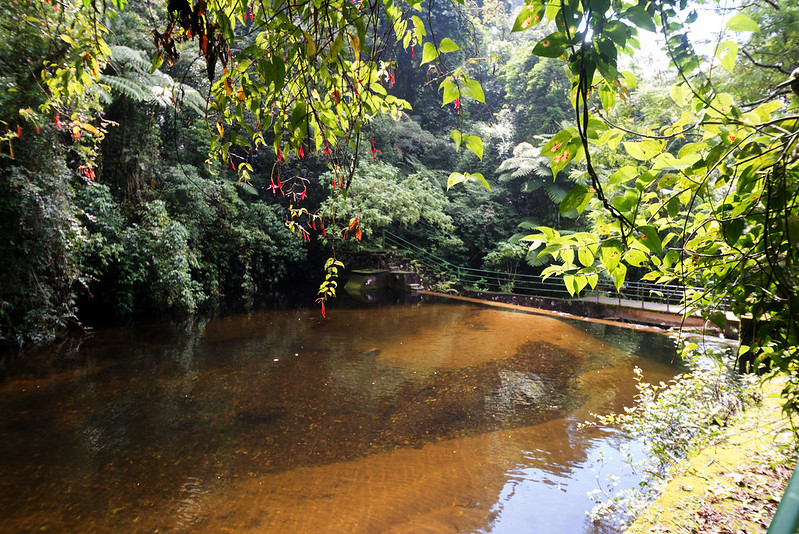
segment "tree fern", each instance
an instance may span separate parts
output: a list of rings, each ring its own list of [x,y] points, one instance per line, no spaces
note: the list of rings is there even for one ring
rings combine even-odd
[[[158,70],[154,70],[143,52],[123,46],[111,46],[112,55],[109,63],[115,74],[102,74],[99,81],[112,91],[138,102],[156,103],[164,107],[189,108],[201,115],[205,115],[206,101],[198,91],[190,86],[174,80],[171,76]]]
[[[518,145],[514,148],[512,157],[503,161],[497,170],[500,182],[506,182],[511,180],[530,176],[533,180],[542,181],[552,177],[547,158],[540,155],[540,148],[536,147],[529,143],[524,142]]]

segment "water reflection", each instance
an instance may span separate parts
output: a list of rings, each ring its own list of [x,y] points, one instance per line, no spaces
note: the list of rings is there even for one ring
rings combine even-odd
[[[0,386],[0,497],[6,505],[0,513],[0,531],[119,532],[183,531],[324,532],[578,532],[596,529],[585,522],[586,492],[596,484],[590,468],[598,449],[611,446],[622,438],[610,430],[577,428],[589,413],[621,409],[633,396],[632,368],[638,364],[652,381],[664,379],[675,372],[669,364],[674,352],[668,339],[635,332],[468,305],[428,304],[417,306],[335,311],[324,321],[313,311],[262,311],[179,328],[164,326],[100,332],[67,359],[68,367],[47,374],[41,366]]]

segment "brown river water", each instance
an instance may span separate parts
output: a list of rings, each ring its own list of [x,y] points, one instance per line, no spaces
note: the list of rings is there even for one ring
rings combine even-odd
[[[672,341],[657,334],[459,303],[426,303],[413,305],[329,310],[326,320],[316,310],[260,311],[204,322],[102,330],[77,344],[27,355],[28,370],[0,383],[0,532],[103,532],[430,533],[467,532],[522,533],[612,533],[611,526],[589,522],[587,492],[596,488],[599,472],[622,474],[622,484],[637,483],[617,451],[628,439],[612,428],[581,428],[591,413],[614,412],[631,403],[635,392],[632,369],[638,365],[650,381],[666,380],[677,372]]]

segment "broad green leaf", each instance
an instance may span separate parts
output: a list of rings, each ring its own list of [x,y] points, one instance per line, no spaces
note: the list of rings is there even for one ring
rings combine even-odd
[[[482,185],[488,190],[491,191],[490,185],[481,173],[458,173],[454,172],[449,175],[447,183],[447,188],[448,190],[455,185],[467,181],[474,181]]]
[[[615,151],[619,143],[624,136],[624,132],[621,130],[615,129],[610,129],[604,132],[603,133],[596,142],[599,146],[606,145],[611,149]]]
[[[444,37],[439,44],[439,49],[440,53],[448,53],[456,51],[460,49],[460,48],[454,41],[449,38]]]
[[[660,255],[662,251],[662,244],[656,229],[652,226],[647,225],[638,227],[639,232],[638,239],[642,243],[653,252]]]
[[[594,264],[594,255],[591,251],[587,246],[583,246],[578,249],[578,258],[580,262],[584,267],[588,267]]]
[[[466,139],[465,143],[467,148],[477,155],[482,162],[483,156],[483,144],[482,140],[479,136],[469,135]]]
[[[640,4],[632,7],[625,11],[623,16],[631,22],[637,27],[654,33],[657,30],[654,19]]]
[[[447,183],[447,190],[456,185],[465,181],[467,177],[462,173],[458,173],[454,172],[449,175]]]
[[[608,179],[608,185],[614,185],[620,183],[625,182],[637,176],[638,172],[637,168],[632,166],[627,165],[622,167],[612,174]]]
[[[725,327],[727,320],[725,313],[721,311],[715,311],[709,316],[709,320],[722,329]]]
[[[616,100],[616,89],[604,80],[599,85],[599,90],[598,90],[602,107],[602,108],[608,112],[612,110],[615,106]]]
[[[729,19],[724,28],[734,31],[740,31],[759,32],[759,26],[755,21],[742,13],[738,13]]]
[[[737,243],[743,232],[745,226],[745,222],[743,218],[736,218],[723,222],[724,238],[729,245],[733,246]]]
[[[565,285],[569,293],[572,297],[579,292],[576,282],[575,276],[571,274],[563,275],[564,286]]]
[[[600,259],[602,264],[608,272],[612,272],[619,264],[622,254],[621,244],[613,240],[611,240],[603,244],[600,249]]]
[[[461,90],[461,94],[472,98],[480,102],[485,103],[485,98],[483,90],[480,84],[477,80],[467,80]]]
[[[689,103],[690,99],[689,94],[691,93],[686,92],[683,84],[678,84],[671,87],[670,91],[670,95],[672,99],[679,107],[683,107]]]
[[[583,209],[593,194],[589,192],[588,187],[579,184],[572,188],[560,204],[559,211],[562,214],[575,209],[582,212],[581,206]]]
[[[627,271],[627,267],[623,264],[618,264],[615,269],[611,273],[614,279],[614,284],[617,291],[620,291],[623,285],[626,278]]]
[[[460,148],[462,140],[462,135],[460,131],[458,130],[454,130],[451,132],[451,136],[456,145],[456,150],[457,152]]]
[[[515,20],[513,25],[512,32],[522,31],[530,28],[536,25],[540,21],[541,15],[540,13],[541,9],[541,5],[533,5],[525,4],[520,11]]]
[[[735,64],[738,51],[738,45],[735,41],[727,40],[718,45],[715,52],[715,56],[719,59],[720,64],[732,75]]]
[[[674,196],[667,202],[667,210],[668,214],[672,217],[676,217],[678,215],[680,206],[680,200],[678,196]]]
[[[636,89],[637,85],[637,81],[634,74],[626,69],[620,73],[626,84],[632,89]]]
[[[456,84],[451,77],[447,77],[442,83],[439,87],[444,89],[442,99],[442,107],[452,102],[456,99],[460,98],[461,92],[459,88]]]
[[[439,52],[433,44],[429,42],[425,42],[423,49],[422,60],[420,66],[433,61],[439,56]]]
[[[543,39],[534,47],[533,52],[536,55],[541,57],[558,58],[565,53],[568,43],[566,38],[561,32],[556,32]]]
[[[624,257],[625,261],[629,264],[635,267],[639,267],[648,260],[647,254],[637,249],[631,248],[625,252]]]
[[[624,142],[623,144],[625,149],[630,156],[641,161],[645,161],[649,159],[644,151],[640,142]]]
[[[550,165],[554,176],[564,168],[582,151],[582,143],[579,134],[575,128],[568,128],[561,131],[552,138],[541,150],[541,155],[550,157]]]

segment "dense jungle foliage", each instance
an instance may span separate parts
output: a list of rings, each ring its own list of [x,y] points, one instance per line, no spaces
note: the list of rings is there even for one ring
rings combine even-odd
[[[11,0],[0,5],[2,82],[1,223],[0,342],[16,345],[49,341],[87,317],[194,312],[224,303],[248,307],[293,289],[321,284],[317,299],[322,305],[335,294],[340,263],[360,247],[373,245],[383,226],[455,263],[557,275],[574,295],[605,277],[620,287],[626,280],[675,281],[685,286],[687,303],[721,325],[728,311],[751,320],[741,352],[751,364],[780,368],[794,376],[799,362],[795,260],[799,213],[797,79],[799,10],[792,2],[753,2],[745,5],[669,0],[533,0],[517,5],[500,1],[344,0],[256,3],[235,0],[167,1]],[[670,67],[630,58],[646,35],[666,36],[660,53]],[[799,406],[794,383],[786,388],[789,406]]]
[[[384,67],[377,80],[397,100],[395,117],[379,115],[383,109],[357,110],[348,86],[339,91],[340,104],[325,102],[325,111],[340,109],[341,122],[362,122],[341,127],[316,146],[306,128],[286,146],[279,145],[281,121],[290,122],[297,96],[289,98],[289,116],[267,117],[253,107],[221,112],[230,82],[218,79],[245,51],[257,38],[249,7],[233,34],[243,42],[227,47],[216,65],[185,29],[175,40],[182,53],[163,45],[169,31],[182,20],[171,2],[96,3],[13,0],[0,6],[4,38],[0,46],[3,88],[0,112],[2,123],[0,269],[5,274],[0,289],[0,342],[18,346],[47,342],[88,319],[190,313],[220,306],[251,306],[298,292],[302,303],[313,305],[313,293],[320,282],[324,260],[336,246],[344,258],[357,247],[341,243],[341,231],[356,218],[367,244],[386,226],[456,262],[481,267],[489,254],[504,250],[522,220],[559,225],[556,204],[565,192],[544,165],[524,166],[538,158],[528,150],[501,168],[518,143],[553,130],[569,113],[566,76],[555,62],[530,55],[531,39],[510,34],[509,6],[497,2],[465,14],[444,2],[425,4],[426,17],[437,35],[491,44],[493,58],[485,82],[486,105],[441,106],[433,72],[422,61],[422,39],[406,49],[388,50],[386,35],[365,35],[369,23],[383,32],[384,13],[372,5],[375,18],[346,34],[350,53],[358,32]],[[450,171],[476,162],[496,184],[490,193],[477,189],[445,191]],[[457,154],[448,131],[466,121],[480,129],[486,144],[483,161]],[[254,152],[228,124],[242,118],[263,123],[262,140],[279,148]],[[290,205],[328,228],[323,234],[290,219]],[[525,101],[550,102],[538,121],[526,121]],[[248,84],[240,80],[232,102],[242,104]],[[280,98],[292,91],[282,80],[270,87]],[[348,146],[346,135],[360,140]],[[302,35],[303,55],[309,46]]]

